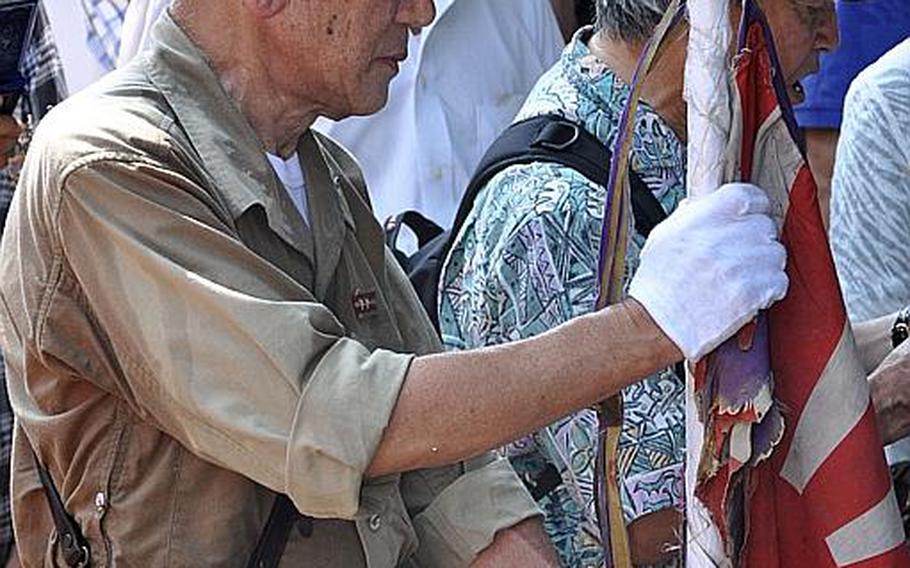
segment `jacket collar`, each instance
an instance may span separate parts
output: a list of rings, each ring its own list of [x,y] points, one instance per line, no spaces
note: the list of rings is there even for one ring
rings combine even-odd
[[[224,200],[233,219],[237,219],[252,206],[259,205],[265,210],[270,228],[290,245],[313,260],[315,249],[312,233],[303,222],[266,158],[266,151],[248,121],[223,88],[203,51],[198,48],[166,11],[153,30],[154,45],[149,56],[147,67],[150,79],[161,92],[205,165],[205,169]],[[326,181],[336,179],[338,172],[330,171],[324,159],[306,159],[302,164],[306,173],[312,213],[322,226],[333,226],[325,217],[327,208],[332,209],[331,198],[324,194]],[[300,156],[321,155],[309,131],[301,139],[298,150]],[[337,204],[346,224],[353,225],[352,217],[343,204]]]
[[[166,11],[153,30],[153,45],[147,67],[151,80],[164,96],[206,167],[208,173],[216,183],[235,219],[252,205],[258,203],[264,205],[276,200],[278,183],[265,156],[265,151],[249,123],[224,90],[206,56],[173,20]]]

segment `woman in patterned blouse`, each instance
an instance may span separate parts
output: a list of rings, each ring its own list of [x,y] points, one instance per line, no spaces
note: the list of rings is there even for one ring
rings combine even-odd
[[[440,317],[444,341],[449,349],[467,349],[530,337],[590,311],[593,307],[606,188],[572,169],[555,164],[538,162],[510,167],[493,178],[480,195],[448,259],[441,284]],[[685,442],[684,379],[668,368],[622,391],[624,417],[617,460],[623,511],[636,564],[681,564],[678,535],[682,523]],[[560,61],[540,79],[515,121],[542,115],[557,115],[578,123],[612,149],[629,91],[628,83],[642,47],[666,9],[669,0],[599,0],[595,29],[582,29],[567,47]],[[558,470],[562,483],[538,500],[545,513],[545,527],[567,566],[602,566],[604,558],[596,520],[593,483],[598,420],[592,409],[565,418],[504,449],[518,472],[532,483],[547,471]],[[686,49],[684,28],[669,38],[668,48],[644,84],[641,105],[634,120],[631,166],[669,214],[685,196],[685,105],[681,95]],[[831,49],[838,40],[832,0],[768,0],[762,4],[778,39],[777,46],[793,97],[800,93],[799,78],[814,70],[818,52]],[[627,252],[626,285],[635,271],[644,237],[633,230]]]

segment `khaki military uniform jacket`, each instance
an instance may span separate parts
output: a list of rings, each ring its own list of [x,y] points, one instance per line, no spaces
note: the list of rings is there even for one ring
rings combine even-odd
[[[90,544],[96,566],[244,566],[262,529],[277,492],[287,494],[301,512],[318,518],[310,539],[293,530],[282,566],[465,566],[491,541],[495,533],[538,512],[507,462],[488,456],[450,467],[367,480],[363,477],[387,424],[414,353],[437,351],[437,338],[410,285],[385,247],[354,161],[328,139],[308,133],[298,147],[308,182],[311,224],[306,225],[270,167],[250,126],[230,101],[200,51],[168,16],[158,25],[156,48],[138,61],[55,109],[36,133],[0,250],[0,317],[11,399],[17,417],[13,477],[14,521],[25,566],[59,563],[59,548],[28,444],[49,470]]]

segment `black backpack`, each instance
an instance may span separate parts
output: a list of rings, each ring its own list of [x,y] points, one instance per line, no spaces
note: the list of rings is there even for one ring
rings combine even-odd
[[[610,175],[611,151],[594,136],[577,124],[560,116],[544,115],[512,124],[493,142],[478,165],[461,201],[451,230],[445,231],[435,223],[416,211],[408,211],[391,218],[385,224],[386,242],[409,278],[438,332],[439,330],[437,296],[442,267],[457,235],[472,209],[476,196],[495,175],[510,166],[535,162],[555,163],[572,168],[596,183],[606,186]],[[636,230],[646,238],[651,230],[666,217],[665,211],[641,178],[630,169],[631,200]],[[419,249],[409,257],[396,247],[401,226],[409,227],[417,237]]]

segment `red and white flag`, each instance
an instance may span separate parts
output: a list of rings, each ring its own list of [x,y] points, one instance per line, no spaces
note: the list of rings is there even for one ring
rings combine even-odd
[[[762,568],[817,567],[910,567],[910,560],[863,369],[859,361],[818,207],[815,182],[809,171],[779,68],[771,33],[755,1],[745,0],[732,78],[725,63],[721,69],[727,97],[709,96],[693,107],[704,123],[690,123],[690,144],[711,136],[707,128],[726,137],[719,161],[702,144],[697,152],[690,151],[690,168],[702,173],[713,168],[723,181],[750,181],[768,192],[788,255],[789,292],[786,299],[698,365],[690,382],[689,456],[690,480],[689,566],[728,565]],[[715,2],[724,11],[727,0],[689,0],[691,18],[703,2]],[[687,96],[693,104],[692,76],[687,74]],[[719,29],[716,19],[703,29]]]

